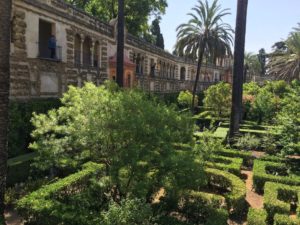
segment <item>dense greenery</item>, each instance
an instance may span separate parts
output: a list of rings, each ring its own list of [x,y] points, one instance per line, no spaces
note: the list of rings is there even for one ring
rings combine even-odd
[[[218,83],[218,84],[211,86],[205,91],[204,106],[212,111],[214,116],[219,117],[228,116],[230,111],[231,101],[231,87],[229,84],[222,82]]]
[[[148,17],[151,15],[155,15],[157,16],[164,13],[167,6],[167,0],[127,0],[125,6],[126,26],[130,34],[141,36],[145,33],[149,34]],[[107,0],[103,1],[95,0],[66,0],[68,2],[92,15],[97,17],[101,20],[107,22],[117,17],[118,7],[118,0]]]
[[[49,110],[53,108],[58,108],[60,105],[60,101],[57,99],[45,99],[41,100],[16,101],[10,101],[9,110],[9,123],[8,146],[8,157],[10,158],[18,156],[22,154],[29,153],[27,148],[31,140],[30,134],[33,129],[32,125],[30,122],[33,112],[38,113],[45,113]]]
[[[198,62],[195,82],[193,90],[193,97],[192,104],[193,106],[197,90],[197,84],[199,80],[202,63],[205,55],[208,61],[215,64],[217,58],[221,58],[232,54],[231,53],[232,35],[233,31],[230,25],[222,21],[225,16],[230,14],[228,9],[222,9],[219,4],[218,0],[214,0],[211,4],[206,0],[204,1],[198,0],[196,5],[192,8],[192,12],[188,14],[191,18],[188,22],[182,24],[177,27],[177,40],[175,48],[177,55],[186,57]]]
[[[179,106],[183,107],[184,108],[188,108],[192,106],[192,97],[193,99],[192,93],[191,93],[188,91],[181,91],[179,94],[178,98],[177,99]],[[198,97],[196,96],[194,104],[194,106],[195,108],[198,104]]]

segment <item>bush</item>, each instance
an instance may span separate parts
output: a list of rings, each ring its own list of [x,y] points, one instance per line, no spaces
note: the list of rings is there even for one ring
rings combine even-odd
[[[286,164],[273,162],[256,160],[254,161],[253,174],[253,181],[254,187],[257,192],[262,193],[264,189],[264,186],[265,182],[269,181],[279,183],[294,185],[300,185],[300,176],[299,176],[292,174],[287,174],[287,176],[283,176],[279,175],[281,174],[287,173],[288,168],[287,170]],[[268,174],[267,170],[274,171],[274,174]]]
[[[221,117],[225,116],[226,117],[229,115],[231,103],[231,87],[229,84],[222,82],[218,83],[218,84],[210,86],[205,92],[204,106],[211,109],[216,117]]]
[[[33,127],[30,122],[33,112],[38,113],[45,113],[49,110],[54,108],[58,108],[60,105],[60,101],[57,99],[38,99],[40,100],[18,101],[10,101],[9,110],[9,122],[8,145],[8,158],[12,158],[29,152],[27,148],[31,140],[30,134],[33,129]]]
[[[142,225],[140,224],[146,225],[150,225],[151,223],[152,211],[150,205],[138,199],[124,199],[118,204],[114,202],[110,203],[108,211],[104,212],[101,213],[102,220],[101,224],[104,225]]]
[[[95,204],[99,205],[103,204],[104,199],[101,195],[103,187],[107,187],[103,183],[97,182],[95,193],[96,193],[97,198],[87,202],[83,195],[80,193],[88,194],[92,194],[91,188],[95,186],[89,183],[91,178],[103,176],[105,166],[93,163],[88,163],[83,166],[83,170],[76,173],[49,185],[45,186],[38,190],[26,196],[18,201],[17,208],[28,224],[51,225],[55,225],[63,223],[72,225],[91,224],[95,224],[87,221],[92,221],[95,216]],[[102,198],[98,198],[99,194]]]
[[[209,168],[205,170],[208,178],[208,184],[214,186],[216,186],[223,189],[224,190],[230,190],[230,192],[224,195],[228,208],[229,209],[231,214],[235,216],[241,216],[244,212],[246,205],[245,198],[246,194],[246,190],[245,183],[238,177],[230,173],[223,171]]]
[[[206,224],[216,224],[221,225],[226,224],[228,217],[228,212],[224,209],[225,205],[225,198],[219,195],[202,192],[192,191],[187,191],[183,193],[183,194],[180,200],[179,204],[181,204],[180,208],[180,212],[182,212],[186,218],[187,217],[189,222],[195,224],[203,223]]]
[[[284,215],[276,214],[274,218],[274,225],[299,225],[300,223],[300,219],[296,218],[297,219],[291,219],[288,215]]]
[[[237,139],[235,144],[234,145],[235,148],[242,150],[255,150],[259,148],[261,141],[260,143],[260,139],[259,139],[253,135],[247,133],[243,136]]]
[[[265,210],[259,209],[249,208],[247,219],[248,225],[267,225],[267,212]]]
[[[278,213],[278,214],[282,214],[289,215],[290,213],[290,207],[292,203],[297,204],[299,208],[300,200],[300,187],[298,186],[293,186],[275,183],[269,182],[268,181],[265,185],[264,202],[264,208],[267,210],[268,214],[268,219],[271,223],[272,222],[274,215]]]
[[[179,105],[184,108],[190,108],[192,106],[192,102],[193,94],[188,91],[181,91],[179,95],[177,100]],[[195,96],[194,108],[195,107],[198,105],[198,96]]]

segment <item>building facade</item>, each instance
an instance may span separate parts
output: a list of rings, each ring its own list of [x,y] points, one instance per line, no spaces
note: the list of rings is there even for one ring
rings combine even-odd
[[[60,97],[67,89],[69,85],[81,86],[88,81],[99,85],[108,79],[115,79],[116,49],[116,20],[112,20],[110,24],[104,23],[82,11],[66,3],[62,0],[13,0],[11,40],[11,98],[17,98]],[[197,63],[184,60],[173,55],[130,34],[125,34],[125,65],[124,82],[126,87],[138,86],[146,91],[166,93],[178,92],[182,90],[192,90],[196,72]],[[201,71],[200,81],[197,89],[202,90],[212,84],[221,80],[228,81],[231,76],[231,59],[218,60],[217,65],[204,65]],[[56,45],[48,44],[52,36],[56,39]]]

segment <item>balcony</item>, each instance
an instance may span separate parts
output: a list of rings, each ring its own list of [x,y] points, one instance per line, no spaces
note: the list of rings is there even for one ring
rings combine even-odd
[[[53,50],[48,48],[47,44],[37,43],[38,49],[38,53],[37,58],[42,59],[53,61],[59,62],[62,61],[62,47],[60,46],[56,46],[55,50],[54,48]]]

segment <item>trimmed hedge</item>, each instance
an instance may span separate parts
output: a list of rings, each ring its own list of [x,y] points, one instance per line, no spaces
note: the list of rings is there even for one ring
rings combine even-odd
[[[27,180],[30,174],[30,165],[33,160],[37,154],[35,153],[30,153],[18,157],[12,158],[8,160],[8,164],[7,183],[7,187],[11,187],[15,185],[17,183],[23,182]]]
[[[248,215],[247,214],[247,219],[248,225],[267,225],[267,212],[265,210],[261,209],[259,209],[249,208]]]
[[[292,220],[289,216],[285,215],[276,214],[274,218],[274,225],[298,225],[300,224],[300,220],[299,218],[293,219]]]
[[[231,214],[232,215],[237,216],[241,216],[245,209],[246,205],[245,199],[246,195],[246,190],[245,183],[238,177],[228,172],[219,170],[217,169],[207,168],[205,171],[208,178],[208,181],[209,185],[217,186],[223,189],[231,190],[229,191],[231,192],[224,194],[224,196],[226,200],[227,206]]]
[[[295,175],[291,174],[288,174],[288,176],[282,176],[278,175],[268,174],[266,170],[269,168],[272,170],[283,171],[287,171],[287,169],[286,164],[273,162],[256,160],[254,161],[253,174],[253,181],[254,187],[257,192],[262,193],[264,188],[264,184],[269,181],[272,182],[280,183],[292,185],[300,185],[300,176]]]
[[[298,186],[293,186],[275,183],[269,182],[268,181],[265,185],[264,202],[264,208],[267,210],[268,214],[268,221],[272,221],[275,214],[282,214],[289,215],[290,213],[290,208],[291,202],[295,201],[299,201],[297,203],[298,207],[298,211],[299,213],[300,203],[300,187]]]
[[[85,221],[90,214],[89,209],[83,209],[79,212],[73,204],[64,204],[62,201],[63,198],[78,192],[85,190],[88,186],[87,182],[90,178],[100,176],[104,174],[105,166],[90,162],[83,165],[83,170],[71,175],[52,184],[47,185],[36,191],[24,197],[18,201],[17,206],[18,210],[21,214],[29,223],[42,225],[44,224],[51,225],[64,223],[65,224],[85,224]]]
[[[202,219],[205,225],[227,225],[228,213],[226,209],[225,198],[220,195],[203,192],[191,191],[190,190],[183,193],[182,198],[180,202],[184,202],[183,206],[182,206],[181,210],[190,220],[198,223],[199,223]]]
[[[237,176],[241,176],[240,170],[243,163],[243,159],[239,158],[232,158],[221,156],[214,155],[211,159],[211,162],[207,162],[206,165],[211,168],[214,168],[227,171],[236,175]]]

